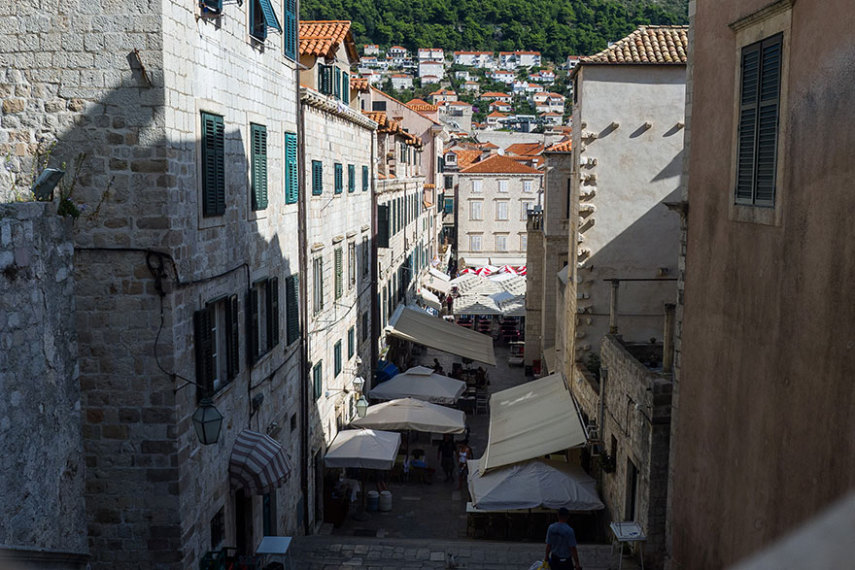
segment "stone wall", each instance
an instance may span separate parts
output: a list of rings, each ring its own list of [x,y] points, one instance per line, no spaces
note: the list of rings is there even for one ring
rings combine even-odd
[[[644,547],[645,556],[651,563],[651,567],[661,567],[665,556],[665,532],[670,436],[671,392],[672,388],[671,375],[654,372],[637,360],[618,336],[608,335],[603,340],[601,347],[602,366],[609,371],[604,386],[605,421],[601,428],[605,451],[613,463],[615,469],[602,475],[603,494],[611,520],[634,520],[640,523],[647,537]],[[630,460],[638,472],[634,517],[629,514],[630,478],[628,473]]]
[[[74,312],[73,247],[71,241],[71,220],[56,215],[56,206],[52,203],[0,204],[0,344],[0,439],[2,446],[0,467],[0,557],[14,553],[19,560],[39,561],[57,568],[83,568],[87,557],[86,522],[83,492],[85,470],[82,445],[80,392]]]
[[[543,358],[542,329],[544,316],[542,312],[544,289],[544,261],[545,239],[542,229],[544,213],[540,212],[533,212],[528,215],[527,229],[526,276],[527,285],[525,300],[526,311],[524,365],[531,366],[536,359],[544,367]]]

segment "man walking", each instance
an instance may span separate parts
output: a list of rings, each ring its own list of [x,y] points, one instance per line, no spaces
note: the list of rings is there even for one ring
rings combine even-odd
[[[442,442],[439,443],[438,454],[441,466],[445,474],[445,482],[453,481],[453,477],[455,461],[456,447],[450,434],[444,434]]]
[[[558,510],[558,522],[552,523],[547,529],[545,558],[549,563],[550,570],[573,570],[575,564],[576,570],[582,569],[578,556],[577,545],[574,530],[568,525],[569,512],[565,507]]]

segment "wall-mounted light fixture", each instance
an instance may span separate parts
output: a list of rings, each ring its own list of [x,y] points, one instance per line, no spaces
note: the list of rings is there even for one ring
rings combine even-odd
[[[203,398],[192,417],[192,421],[198,438],[203,445],[209,445],[217,442],[222,427],[223,417],[213,404],[210,398]]]

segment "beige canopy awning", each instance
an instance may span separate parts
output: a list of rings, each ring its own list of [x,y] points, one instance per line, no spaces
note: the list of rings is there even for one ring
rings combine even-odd
[[[481,459],[479,470],[482,474],[491,469],[532,459],[586,444],[586,435],[574,401],[560,374],[554,374],[493,394],[490,400],[491,413],[487,448]]]
[[[405,307],[399,307],[392,316],[385,330],[390,335],[462,357],[494,366],[496,362],[491,337],[468,329],[433,316]]]

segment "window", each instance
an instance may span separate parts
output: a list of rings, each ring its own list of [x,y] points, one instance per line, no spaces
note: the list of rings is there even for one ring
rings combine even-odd
[[[335,299],[341,298],[343,293],[343,253],[341,247],[335,249],[334,254],[334,268],[335,274],[334,287]]]
[[[444,188],[447,189],[452,189],[453,187],[453,176],[447,175],[445,176],[444,177]]]
[[[497,235],[495,239],[496,239],[496,251],[503,252],[508,252],[508,235]]]
[[[527,251],[527,237],[528,237],[526,233],[522,233],[524,234],[520,234],[520,247],[521,251]]]
[[[508,180],[504,179],[506,180],[498,180],[498,192],[504,193],[508,192]]]
[[[368,191],[369,187],[369,171],[368,166],[362,165],[362,192]]]
[[[470,201],[470,220],[476,221],[483,219],[482,212],[482,206],[483,202],[479,200],[480,201]]]
[[[362,276],[367,275],[369,270],[369,251],[370,253],[369,243],[367,239],[363,239],[361,246],[362,256]]]
[[[470,251],[477,252],[482,251],[482,235],[469,235],[469,246]]]
[[[284,53],[289,59],[297,60],[297,46],[298,24],[297,26],[298,17],[296,4],[298,0],[284,0],[284,26],[283,35]]]
[[[337,377],[341,373],[342,369],[342,341],[338,340],[334,346],[334,377]]]
[[[323,165],[321,161],[317,160],[312,160],[312,195],[321,195],[323,191]]]
[[[531,180],[524,180],[522,181],[523,187],[523,192],[527,193],[531,193],[533,190],[533,181]]]
[[[526,221],[527,219],[529,209],[531,209],[533,202],[531,201],[520,201],[520,221]]]
[[[350,83],[349,74],[346,72],[342,72],[341,85],[341,96],[342,101],[346,104],[350,104]]]
[[[337,67],[333,67],[333,94],[336,99],[341,99],[341,69]]]
[[[238,300],[236,294],[232,296],[207,303],[204,308],[194,313],[194,338],[196,361],[197,399],[208,397],[229,383],[237,374],[239,370],[238,354],[239,350]]]
[[[355,242],[349,242],[348,245],[348,290],[352,289],[356,282],[356,246]]]
[[[355,190],[356,179],[355,170],[355,166],[352,164],[348,164],[348,184],[347,182],[348,189],[348,193],[353,193]]]
[[[285,132],[285,204],[295,204],[298,200],[298,171],[297,148],[297,137],[295,133]],[[296,0],[286,0],[287,2]]]
[[[340,163],[334,163],[334,190],[335,194],[341,194],[343,191],[343,165]]]
[[[500,221],[508,221],[508,201],[496,201],[496,219]]]
[[[377,214],[377,235],[376,239],[377,247],[388,248],[389,246],[390,232],[390,204],[384,204],[382,205],[378,205]]]
[[[454,211],[454,198],[451,198],[448,197],[444,198],[444,213],[447,214],[452,214]]]
[[[780,33],[742,48],[740,89],[737,162],[735,202],[739,204],[768,207],[774,207],[775,200],[780,97],[782,62],[783,34]]]
[[[247,357],[250,365],[254,364],[260,357],[270,351],[279,341],[279,301],[278,278],[274,277],[253,284],[248,293],[247,308]]]
[[[224,150],[224,122],[222,116],[201,112],[202,126],[202,193],[203,215],[205,217],[222,215],[225,211]]]
[[[322,64],[318,64],[318,90],[323,94],[328,95],[332,93],[332,84],[333,80],[332,75],[332,66]]]
[[[323,308],[324,303],[323,280],[323,257],[318,257],[313,260],[313,308],[315,313],[320,312]]]
[[[296,341],[300,335],[299,295],[299,275],[291,275],[285,279],[286,292],[286,316],[287,320],[286,325],[286,342],[289,345]]]
[[[250,35],[255,39],[263,42],[267,38],[268,29],[273,28],[281,33],[282,29],[275,14],[275,12],[269,0],[250,0],[249,5],[249,9],[250,15],[249,19],[250,27]]]
[[[372,111],[385,111],[387,110],[386,105],[386,101],[373,101],[372,104]]]
[[[276,534],[276,511],[275,488],[269,493],[267,493],[262,496],[262,514],[263,530],[264,536],[271,536]]]
[[[319,399],[323,391],[323,382],[322,361],[321,361],[314,365],[312,372],[313,380],[313,395],[315,402]]]
[[[367,340],[369,335],[369,315],[368,310],[362,314],[361,338],[363,342]]]
[[[222,12],[222,8],[223,0],[200,0],[199,4],[205,9],[219,14]]]
[[[472,192],[475,193],[481,193],[482,191],[482,180],[478,179],[474,179],[473,181],[472,179]]]
[[[347,356],[348,360],[354,357],[355,351],[355,329],[353,326],[348,329],[347,339],[348,338],[347,352]]]
[[[255,124],[251,124],[251,192],[252,210],[259,210],[266,209],[268,204],[267,189],[267,137],[266,126]]]

